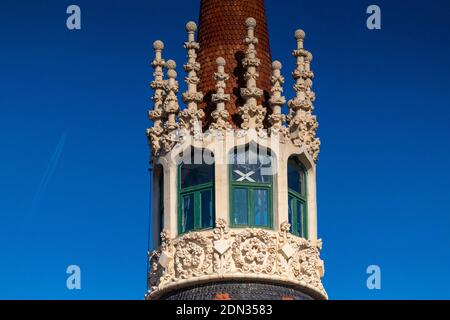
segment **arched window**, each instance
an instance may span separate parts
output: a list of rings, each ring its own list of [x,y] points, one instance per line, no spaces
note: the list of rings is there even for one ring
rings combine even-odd
[[[268,150],[260,148],[252,144],[244,147],[235,148],[230,157],[230,173],[231,221],[232,225],[237,227],[241,226],[272,227],[272,189],[273,173],[272,166],[273,160]]]
[[[193,230],[212,228],[214,219],[214,164],[207,164],[203,162],[203,156],[198,157],[196,153],[194,158],[195,152],[204,153],[200,150],[192,149],[187,161],[184,156],[183,161],[179,166],[179,182],[178,203],[179,207],[178,228],[180,234]]]
[[[292,233],[301,237],[307,238],[307,204],[306,181],[307,176],[305,169],[296,156],[294,156],[289,158],[288,163],[288,186],[289,208],[289,222],[291,225],[291,231]]]

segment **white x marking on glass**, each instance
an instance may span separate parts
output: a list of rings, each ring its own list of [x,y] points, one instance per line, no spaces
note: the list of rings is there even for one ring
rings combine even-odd
[[[240,177],[240,178],[235,181],[241,182],[245,180],[252,182],[256,182],[255,180],[251,178],[251,174],[252,175],[256,173],[253,171],[247,172],[249,173],[244,173],[239,170],[234,170],[235,173],[241,176]]]

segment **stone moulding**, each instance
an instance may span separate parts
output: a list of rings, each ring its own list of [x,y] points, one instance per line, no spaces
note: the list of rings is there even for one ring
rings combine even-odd
[[[162,242],[161,247],[150,254],[149,259],[149,272],[148,276],[149,290],[145,299],[156,299],[173,290],[203,282],[245,279],[281,283],[298,288],[302,291],[310,294],[318,299],[328,299],[327,294],[321,282],[324,272],[323,262],[319,256],[321,248],[321,240],[314,242],[292,235],[289,231],[290,225],[286,222],[282,223],[279,231],[268,230],[255,228],[237,229],[229,229],[224,220],[220,219],[216,221],[216,228],[208,231],[190,232],[172,240],[166,230],[161,233]]]

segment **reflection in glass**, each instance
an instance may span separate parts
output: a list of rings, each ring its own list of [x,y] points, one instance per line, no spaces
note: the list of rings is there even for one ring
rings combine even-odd
[[[255,214],[255,225],[260,226],[268,226],[268,190],[260,189],[258,190],[254,190],[254,194]]]
[[[288,188],[298,193],[303,196],[305,196],[305,173],[304,169],[301,165],[297,160],[296,158],[290,158],[288,162]]]
[[[212,227],[213,223],[212,201],[212,194],[211,190],[205,190],[200,193],[201,201],[201,227],[204,228]]]
[[[182,197],[182,232],[186,232],[194,229],[194,196],[193,194],[189,194]]]
[[[304,206],[303,205],[300,201],[296,201],[296,205],[297,207],[296,209],[297,219],[295,228],[297,235],[302,236],[303,232],[302,233],[303,217],[303,210]]]
[[[247,189],[235,188],[233,191],[233,197],[234,219],[234,224],[239,225],[244,225],[248,224],[247,207],[248,209],[247,193]]]
[[[255,147],[248,147],[247,149],[239,148],[231,155],[232,171],[232,180],[238,182],[256,182],[269,183],[273,174],[271,157],[265,149],[258,149]]]
[[[290,227],[292,232],[294,220],[294,214],[295,198],[294,198],[290,195],[289,194],[288,209],[288,220],[291,227]]]
[[[212,182],[214,177],[214,165],[198,164],[181,164],[181,188],[185,188],[202,184]]]

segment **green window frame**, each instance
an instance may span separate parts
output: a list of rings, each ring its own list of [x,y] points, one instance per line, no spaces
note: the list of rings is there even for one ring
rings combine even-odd
[[[307,170],[295,156],[288,159],[288,210],[289,222],[291,226],[291,233],[300,237],[308,239],[307,198]],[[298,173],[299,180],[299,184],[297,187],[295,182],[292,178],[292,174],[296,172]],[[294,183],[295,187],[291,187]]]
[[[197,184],[191,186],[183,187],[182,178],[183,163],[178,165],[178,233],[183,234],[192,231],[204,230],[214,228],[215,216],[214,171],[214,165],[203,164],[200,166],[212,166],[212,170],[209,182]]]
[[[254,227],[270,229],[273,227],[273,175],[267,175],[267,181],[249,181],[245,179],[238,181],[234,177],[233,172],[234,164],[231,160],[229,167],[230,203],[230,225],[237,228],[242,227]],[[249,147],[247,146],[244,148],[235,148],[232,152],[232,156],[241,150],[248,152]],[[241,172],[241,177],[245,177],[249,173],[245,172]]]

